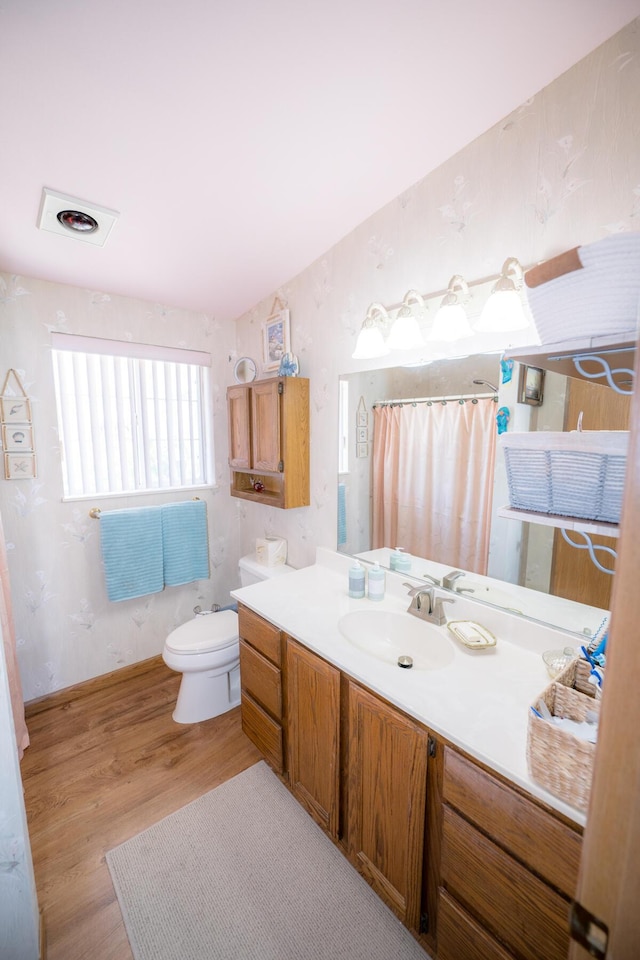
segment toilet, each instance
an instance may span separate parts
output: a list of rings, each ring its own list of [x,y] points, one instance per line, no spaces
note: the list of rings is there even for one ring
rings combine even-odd
[[[172,631],[166,639],[162,655],[164,661],[170,669],[183,674],[173,717],[177,723],[197,723],[222,714],[240,704],[240,681],[238,615],[234,610],[226,609],[216,613],[204,612]],[[241,585],[246,586],[291,572],[293,568],[285,564],[270,567],[259,563],[253,554],[240,558],[239,563]]]

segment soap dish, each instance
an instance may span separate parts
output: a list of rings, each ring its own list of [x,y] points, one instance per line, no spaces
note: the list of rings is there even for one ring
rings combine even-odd
[[[469,649],[484,649],[496,646],[496,639],[494,635],[484,627],[473,621],[451,621],[447,625],[451,633]]]

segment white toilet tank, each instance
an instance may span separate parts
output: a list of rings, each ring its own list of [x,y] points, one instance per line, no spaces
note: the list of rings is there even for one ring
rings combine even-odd
[[[255,554],[251,554],[240,558],[239,562],[241,585],[246,586],[253,584],[275,577],[280,576],[293,571],[293,568],[286,564],[278,564],[273,566],[269,566],[259,563],[256,559]]]

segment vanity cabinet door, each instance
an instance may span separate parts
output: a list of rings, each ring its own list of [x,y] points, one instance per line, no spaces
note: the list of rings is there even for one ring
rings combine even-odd
[[[334,839],[338,837],[339,823],[339,739],[340,717],[340,671],[291,639],[287,637],[288,747],[289,785],[293,794],[323,829]]]
[[[425,817],[428,733],[403,714],[353,682],[349,682],[348,794],[348,831],[347,846],[350,858],[376,892],[408,927],[416,931],[419,927]]]

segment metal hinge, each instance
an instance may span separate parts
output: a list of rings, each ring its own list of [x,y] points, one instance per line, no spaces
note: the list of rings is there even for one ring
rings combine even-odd
[[[278,394],[281,395],[284,393],[284,386],[283,382],[279,382],[278,385]]]
[[[605,960],[607,952],[608,938],[608,928],[603,922],[596,918],[580,904],[573,901],[570,912],[570,930],[571,938],[587,950],[590,955],[598,960]]]
[[[428,736],[428,755],[432,758],[436,756],[437,746],[437,741],[432,736]]]
[[[419,932],[422,934],[427,934],[429,931],[429,915],[426,911],[421,914],[420,919],[420,923]]]
[[[284,464],[283,460],[280,460],[278,464],[278,470],[280,473],[284,472]]]

